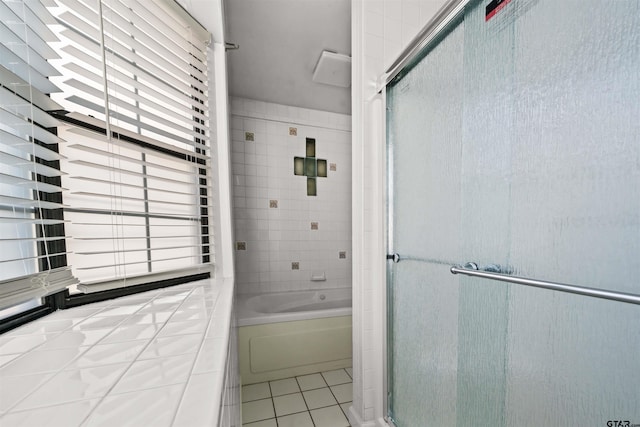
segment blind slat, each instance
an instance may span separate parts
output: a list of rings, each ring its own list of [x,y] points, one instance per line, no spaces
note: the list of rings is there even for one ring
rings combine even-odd
[[[0,87],[0,104],[2,108],[13,113],[15,115],[20,115],[29,119],[47,128],[59,126],[59,121],[55,119],[45,112],[34,106],[31,103],[16,95],[11,91],[3,87]]]
[[[121,249],[116,252],[121,254],[141,252],[157,251],[168,250],[183,249],[201,247],[201,245],[183,245],[167,247],[140,248],[138,249]],[[99,255],[108,254],[112,253],[112,250],[106,250],[102,251],[83,251],[75,252],[76,255]]]
[[[136,177],[147,178],[156,180],[170,184],[178,184],[182,185],[187,184],[183,181],[177,180],[159,176],[146,174],[139,172],[123,170],[110,166],[102,164],[80,160],[72,160],[71,163],[92,167],[98,169],[109,171],[120,174],[125,175]],[[78,176],[74,175],[70,175],[70,178],[77,178]]]
[[[130,98],[138,99],[143,104],[149,105],[155,109],[169,113],[174,112],[181,112],[180,116],[185,118],[192,117],[206,122],[208,119],[205,115],[198,112],[193,107],[177,101],[171,97],[163,99],[164,106],[143,96],[138,93],[133,92],[125,86],[143,89],[151,93],[154,89],[118,70],[113,70],[108,76],[110,90],[114,91]],[[65,63],[63,67],[75,74],[82,76],[95,83],[102,84],[103,80],[102,75],[91,71],[88,67],[84,67],[75,62],[71,63]],[[100,68],[100,62],[73,46],[67,46],[63,49],[67,52],[72,52],[75,57],[81,59],[86,64],[97,70]],[[76,79],[69,79],[73,81]]]
[[[111,128],[113,132],[142,141],[142,142],[152,144],[159,148],[185,156],[189,158],[209,161],[210,159],[207,155],[184,149],[157,141],[154,141],[147,137],[137,135],[132,132],[112,126]],[[71,134],[86,137],[101,141],[105,141],[113,145],[114,147],[128,145],[129,143],[124,140],[116,139],[118,138],[109,139],[104,135],[90,130],[77,127],[70,127],[65,131]],[[70,118],[78,119],[97,126],[105,124],[98,120],[93,120],[88,117],[83,117],[79,114],[68,114]],[[162,153],[154,151],[154,155],[163,155]],[[195,148],[209,148],[205,146]]]
[[[139,201],[143,201],[149,203],[158,203],[169,206],[178,206],[191,207],[200,206],[200,203],[187,203],[165,200],[146,199],[142,199],[139,197],[129,197],[120,195],[108,194],[89,192],[73,192],[73,191],[69,194],[101,198],[120,200]]]
[[[29,159],[23,158],[9,154],[0,151],[0,164],[5,164],[22,172],[27,173],[34,173],[49,177],[61,176],[60,170],[41,164],[33,162]]]
[[[58,144],[64,142],[55,135],[41,128],[10,112],[0,108],[0,122],[13,128],[16,135],[28,140],[30,136],[46,144]]]
[[[25,154],[36,156],[44,160],[51,161],[59,160],[63,158],[61,155],[40,145],[34,144],[23,138],[6,132],[0,129],[0,150],[2,146],[9,147],[15,150],[18,150]]]
[[[0,195],[0,205],[4,206],[19,207],[30,207],[34,205],[34,199],[27,199],[19,197],[4,195]],[[64,205],[60,203],[50,202],[41,200],[37,202],[41,208],[50,209],[58,209],[64,207]]]
[[[149,260],[137,261],[126,262],[117,264],[112,264],[96,265],[88,267],[83,267],[77,268],[80,270],[86,270],[102,268],[106,268],[125,267],[131,265],[143,264],[147,264],[150,262],[159,262],[176,260],[183,259],[199,258],[202,256],[199,254],[195,255],[184,255],[175,257],[161,258]]]
[[[13,13],[17,21],[23,23],[42,39],[47,42],[54,42],[59,41],[55,35],[40,18],[30,8],[25,7],[25,3],[14,1],[3,2]]]
[[[62,108],[59,104],[55,102],[47,95],[36,88],[29,85],[29,83],[8,69],[1,65],[0,66],[0,83],[24,99],[32,103],[36,106],[44,111],[48,111],[61,110]],[[59,88],[56,88],[56,92],[58,92]]]
[[[31,43],[28,44],[16,34],[4,23],[0,21],[0,39],[5,41],[5,43],[10,50],[24,61],[30,63],[37,69],[42,71],[46,75],[59,75],[58,71],[50,64],[45,59],[55,59],[56,57],[44,49],[36,49],[38,46]]]
[[[170,23],[173,20],[153,1],[119,0],[124,6],[136,11],[135,18],[142,28],[146,22],[149,35],[158,33],[163,43],[172,44],[194,55],[194,57],[201,59],[205,56],[206,48],[206,43],[209,39],[207,34],[204,40],[194,37],[186,37],[190,32],[186,25],[181,24],[177,22],[175,26]],[[182,26],[182,32],[175,31]],[[192,27],[199,26],[195,22]]]
[[[0,43],[0,65],[1,65],[14,73],[24,80],[31,83],[32,86],[44,93],[51,93],[59,91],[57,87],[52,83],[38,70],[34,68],[5,46]]]
[[[112,39],[118,39],[124,41],[127,47],[127,51],[122,54],[125,56],[133,52],[139,53],[147,57],[151,57],[158,56],[157,60],[157,64],[173,74],[177,76],[187,74],[188,78],[190,73],[185,70],[191,70],[190,63],[192,58],[185,50],[173,51],[168,49],[166,44],[161,44],[155,39],[149,36],[137,26],[137,22],[132,22],[131,17],[131,13],[127,8],[119,7],[120,3],[116,1],[105,3],[104,11],[106,24],[108,23]],[[199,70],[194,70],[194,74],[190,74],[197,79],[204,80],[205,76]],[[112,49],[118,52],[120,49]]]
[[[63,190],[61,187],[54,185],[46,183],[34,181],[28,178],[23,178],[10,175],[0,172],[0,182],[8,184],[15,185],[25,188],[37,191],[41,191],[49,193],[55,193],[59,192]]]
[[[197,143],[192,140],[187,139],[183,137],[179,137],[157,127],[150,124],[144,123],[135,118],[129,117],[116,111],[110,111],[110,117],[117,120],[136,126],[139,128],[148,130],[154,134],[163,136],[186,145],[194,145]],[[92,102],[76,96],[71,96],[66,99],[74,104],[79,105],[101,114],[105,114],[104,106]]]
[[[196,172],[197,165],[194,163],[191,164],[187,163],[188,170],[174,168],[158,162],[143,160],[140,158],[135,158],[114,152],[110,152],[99,149],[93,147],[75,143],[67,144],[67,147],[105,157],[106,158],[123,160],[134,164],[147,166],[171,172],[190,176],[192,180]],[[175,159],[170,159],[173,163],[175,163]],[[180,164],[185,165],[184,160]],[[157,159],[161,161],[166,159]],[[189,183],[187,180],[185,183]]]

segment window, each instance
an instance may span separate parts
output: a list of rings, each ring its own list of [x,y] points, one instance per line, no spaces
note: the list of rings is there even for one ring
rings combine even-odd
[[[208,155],[207,44],[210,35],[172,0],[0,0],[0,265],[0,308],[36,299],[80,281],[79,289],[85,292],[185,275],[185,271],[206,267],[211,261],[209,222],[211,192]]]
[[[56,55],[45,42],[53,39],[45,24],[51,19],[46,10],[39,2],[0,1],[0,270],[0,309],[38,298],[62,289],[74,282],[67,267],[61,193],[58,147],[61,141],[54,132],[58,122],[46,112],[60,108],[45,95],[59,90],[47,78],[56,71],[47,61]]]
[[[57,49],[62,57],[53,62],[62,76],[52,78],[64,91],[53,96],[68,113],[59,117],[68,124],[60,129],[60,137],[65,140],[60,149],[65,158],[62,168],[68,175],[63,176],[66,218],[70,220],[67,245],[74,274],[83,283],[77,288],[86,291],[136,284],[142,281],[184,274],[184,269],[193,269],[210,262],[209,229],[208,225],[209,205],[207,88],[207,40],[209,36],[173,2],[165,1],[104,0],[100,2],[80,0],[59,0],[54,12],[59,25],[54,27],[60,39]]]

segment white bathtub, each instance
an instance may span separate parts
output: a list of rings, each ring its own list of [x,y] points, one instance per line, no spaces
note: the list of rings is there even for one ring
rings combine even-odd
[[[283,292],[255,295],[238,295],[236,308],[238,325],[238,344],[240,371],[243,384],[248,384],[291,377],[352,366],[351,289],[331,289],[325,290]]]
[[[335,289],[300,291],[238,295],[237,302],[237,317],[239,326],[244,326],[271,323],[351,315],[352,299],[352,293],[351,288],[340,288]]]

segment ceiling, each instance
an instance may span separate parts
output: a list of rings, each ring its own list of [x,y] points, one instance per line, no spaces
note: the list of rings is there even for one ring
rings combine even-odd
[[[224,6],[226,41],[239,45],[239,49],[227,51],[230,95],[293,106],[347,114],[351,114],[351,87],[345,88],[312,82],[312,78],[315,66],[323,50],[327,50],[351,56],[351,0],[225,0]]]

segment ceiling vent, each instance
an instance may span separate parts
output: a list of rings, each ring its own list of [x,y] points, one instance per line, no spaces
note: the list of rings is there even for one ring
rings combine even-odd
[[[315,67],[313,75],[313,81],[319,83],[341,87],[350,87],[351,83],[351,57],[346,55],[330,52],[325,50],[322,53]]]

